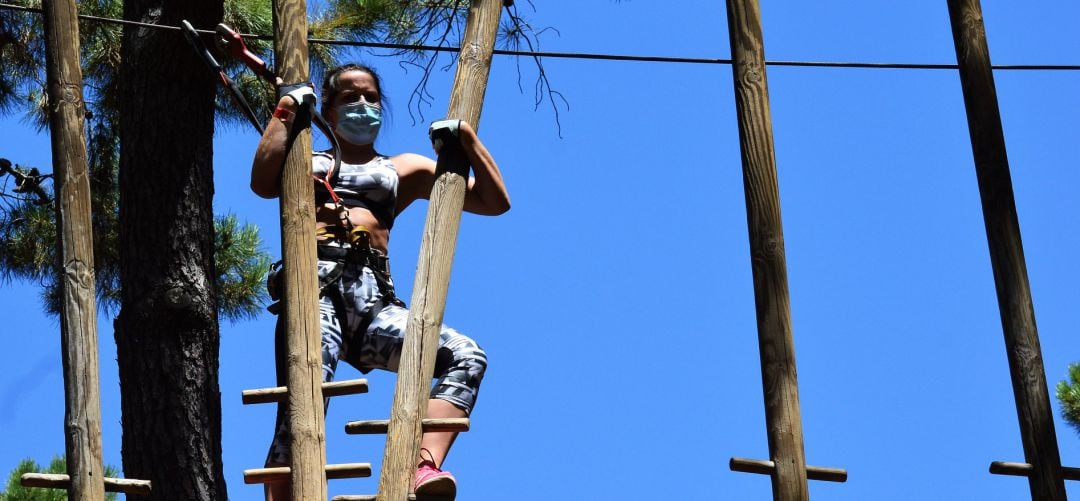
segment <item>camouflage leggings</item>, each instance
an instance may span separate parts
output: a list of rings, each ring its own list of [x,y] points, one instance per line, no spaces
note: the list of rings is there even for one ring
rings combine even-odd
[[[319,281],[337,275],[341,277],[325,289],[320,299],[320,321],[322,337],[322,368],[324,382],[333,380],[338,361],[342,359],[365,373],[377,368],[396,372],[404,340],[408,311],[394,295],[392,283],[386,280],[381,288],[373,270],[358,265],[319,260]],[[469,414],[473,408],[487,364],[486,354],[473,340],[443,324],[439,340],[435,372],[436,381],[431,391],[431,398],[446,400]],[[274,440],[270,448],[266,464],[290,464],[290,441],[285,405],[279,404]],[[276,339],[278,384],[283,386],[288,373],[285,358],[283,319],[279,317]],[[339,312],[335,302],[345,310]]]

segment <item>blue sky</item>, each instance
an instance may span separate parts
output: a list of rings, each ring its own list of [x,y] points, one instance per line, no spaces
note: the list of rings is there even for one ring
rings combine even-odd
[[[571,104],[561,112],[562,139],[547,103],[533,111],[533,63],[521,60],[523,95],[512,58],[498,57],[493,68],[479,132],[502,168],[515,206],[501,218],[463,217],[445,321],[480,341],[492,360],[470,433],[460,438],[446,466],[459,477],[460,500],[772,499],[768,477],[728,471],[729,458],[768,456],[731,73],[727,66],[545,59],[550,81]],[[814,500],[1029,499],[1026,480],[988,474],[991,460],[1023,461],[1023,457],[958,76],[954,71],[785,68],[768,69],[807,460],[811,464],[849,469],[847,484],[810,482]],[[1065,377],[1066,364],[1080,360],[1080,284],[1077,118],[1080,114],[1080,72],[999,72],[995,74],[1044,359],[1051,384]],[[777,60],[955,63],[947,10],[942,1],[762,3],[767,58]],[[538,3],[533,25],[559,28],[541,39],[544,50],[723,58],[730,56],[723,2],[590,1]],[[44,461],[63,450],[63,395],[58,322],[42,314],[35,285],[15,282],[0,291],[9,331],[0,358],[0,424],[7,438],[0,452],[0,469],[7,472],[24,456]],[[273,408],[240,405],[240,390],[273,383],[272,317],[266,313],[254,321],[222,325],[221,373],[225,470],[232,499],[258,499],[262,489],[242,484],[241,471],[261,465],[272,429]],[[996,64],[1078,64],[1080,6],[1061,0],[1027,4],[990,0],[983,5],[992,59]],[[257,137],[246,129],[221,127],[215,145],[216,212],[231,212],[261,227],[268,251],[280,254],[277,205],[247,191],[247,174]],[[372,373],[370,395],[336,398],[326,419],[329,462],[380,461],[382,438],[344,436],[344,421],[388,417],[394,376]],[[385,152],[429,152],[424,123],[412,126],[406,102],[419,74],[402,72],[394,59],[355,52],[382,71],[395,115],[377,146]],[[110,316],[100,316],[105,461],[120,465],[120,408]],[[399,293],[410,298],[425,204],[418,204],[398,219],[391,250]],[[0,155],[22,165],[51,166],[48,138],[14,117],[6,117]],[[1063,464],[1080,467],[1080,436],[1058,418],[1057,431]],[[430,83],[436,100],[426,119],[438,118],[446,107],[452,74],[439,74]],[[375,492],[376,479],[330,481],[330,494]],[[342,368],[339,378],[358,377],[356,370]]]

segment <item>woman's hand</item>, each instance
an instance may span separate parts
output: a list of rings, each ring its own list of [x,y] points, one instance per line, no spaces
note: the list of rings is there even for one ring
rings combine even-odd
[[[468,181],[464,210],[481,215],[499,215],[509,210],[510,204],[509,197],[499,169],[494,159],[479,139],[474,128],[465,120],[446,120],[433,123],[432,128],[438,127],[449,128],[451,133],[457,136],[461,146],[472,168],[473,174]],[[443,139],[433,137],[436,143]],[[436,150],[440,146],[435,144]]]

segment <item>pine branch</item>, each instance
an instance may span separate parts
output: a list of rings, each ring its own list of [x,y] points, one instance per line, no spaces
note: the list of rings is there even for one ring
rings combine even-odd
[[[1058,383],[1056,387],[1056,395],[1062,406],[1062,417],[1080,434],[1080,361],[1069,365],[1068,369],[1069,375],[1069,380],[1063,380]]]

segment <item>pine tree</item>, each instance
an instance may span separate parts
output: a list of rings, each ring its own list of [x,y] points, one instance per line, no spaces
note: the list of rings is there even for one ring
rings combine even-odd
[[[1062,406],[1062,414],[1066,421],[1080,434],[1080,361],[1069,365],[1068,370],[1070,379],[1059,381],[1056,387],[1056,395]]]
[[[48,468],[43,471],[37,462],[30,458],[24,459],[9,475],[4,491],[0,491],[0,501],[66,501],[68,497],[66,491],[57,489],[29,488],[23,487],[20,482],[21,476],[25,473],[45,473],[62,474],[67,473],[65,457],[55,456],[50,462]],[[114,478],[118,475],[115,467],[107,465],[103,468],[105,476]],[[105,500],[110,501],[116,501],[118,495],[114,493],[106,493]]]
[[[93,216],[96,286],[100,308],[114,314],[120,303],[118,210],[119,206],[118,178],[120,147],[118,135],[120,95],[116,77],[120,62],[120,26],[83,21],[80,31],[86,100],[88,110],[87,135]],[[42,284],[43,308],[51,314],[59,314],[59,284],[55,263],[57,255],[51,185],[47,166],[22,166],[13,158],[0,161],[0,277]],[[44,59],[39,15],[0,10],[0,65],[6,69],[0,76],[0,113],[16,111],[21,107],[25,120],[41,129],[47,126],[44,97]],[[213,283],[219,296],[217,310],[220,317],[234,321],[255,316],[266,301],[265,290],[251,285],[261,282],[269,267],[270,257],[261,247],[261,241],[256,226],[237,223],[234,216],[218,216],[215,222],[215,254],[221,257]],[[242,29],[268,30],[270,23],[269,6],[250,0],[229,1],[230,22]],[[120,0],[81,1],[80,13],[104,17],[120,17],[123,8]],[[39,174],[40,195],[15,186],[32,168]],[[233,107],[221,106],[220,115],[224,121],[236,121],[239,115]],[[267,90],[252,86],[254,80],[245,82],[255,102]],[[41,2],[21,0],[14,3],[36,8]],[[266,43],[254,44],[265,49]]]

